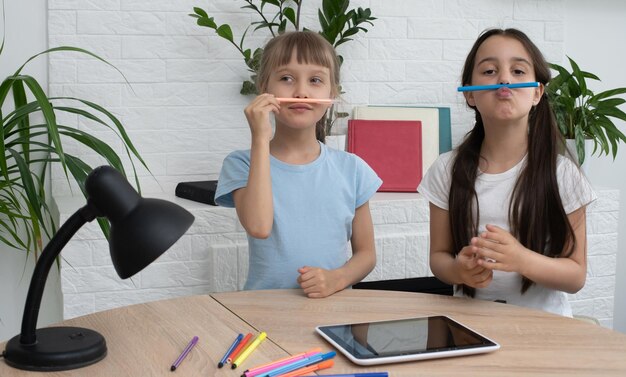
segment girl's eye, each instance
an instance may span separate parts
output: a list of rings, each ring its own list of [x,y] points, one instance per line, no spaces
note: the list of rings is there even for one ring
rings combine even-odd
[[[515,75],[524,75],[525,73],[525,71],[520,69],[514,69],[513,72]]]
[[[282,76],[280,79],[280,81],[284,81],[289,82],[293,81],[293,78],[290,76]]]
[[[492,75],[496,73],[496,70],[494,69],[486,69],[488,70],[484,70],[483,73],[485,75]]]
[[[311,77],[311,82],[317,84],[318,84],[322,83],[322,79],[318,77],[313,77],[312,79]]]

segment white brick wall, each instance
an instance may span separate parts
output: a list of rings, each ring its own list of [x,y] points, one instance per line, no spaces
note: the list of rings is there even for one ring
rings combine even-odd
[[[100,1],[48,0],[49,46],[72,45],[90,50],[106,59],[120,69],[130,84],[113,68],[95,59],[74,52],[50,55],[49,95],[78,96],[104,105],[121,119],[151,171],[139,170],[144,193],[172,193],[177,182],[217,178],[223,158],[230,151],[249,147],[249,131],[242,110],[250,99],[239,95],[240,82],[248,76],[243,60],[229,43],[213,34],[210,29],[198,27],[189,15],[195,5],[208,10],[218,22],[231,24],[237,41],[250,22],[251,14],[241,8],[243,1],[223,0],[106,0]],[[455,89],[459,84],[462,63],[472,43],[482,30],[489,27],[517,27],[527,32],[543,51],[549,61],[560,62],[563,55],[564,0],[351,0],[352,7],[369,7],[377,18],[371,30],[339,48],[346,61],[342,69],[344,96],[343,110],[350,111],[352,107],[371,104],[413,104],[451,107],[454,144],[469,130],[473,117]],[[78,192],[77,187],[69,187],[60,169],[53,169],[52,190],[56,197]],[[317,29],[317,10],[322,0],[306,0],[304,4],[303,18],[306,26]],[[81,126],[110,142],[119,150],[120,144],[109,132],[86,121]],[[79,155],[95,166],[103,162],[68,143],[67,149]],[[267,38],[265,34],[258,32],[247,37],[262,44]],[[74,117],[62,117],[70,124],[77,122]],[[345,130],[345,119],[336,129]]]
[[[247,276],[248,260],[247,239],[233,209],[210,206],[166,195],[161,197],[182,205],[194,214],[196,220],[188,232],[175,245],[152,264],[131,279],[121,280],[114,271],[108,251],[108,246],[95,222],[83,227],[62,251],[63,260],[61,268],[64,315],[66,319],[106,309],[165,298],[212,292],[241,290]],[[428,259],[429,242],[428,203],[419,194],[377,193],[370,203],[375,228],[377,255],[377,265],[365,280],[379,280],[431,276]],[[617,251],[617,231],[616,222],[619,206],[619,192],[615,190],[598,190],[599,199],[588,208],[588,270],[586,286],[578,293],[570,296],[574,313],[595,317],[606,327],[612,328],[615,282],[615,262]],[[84,205],[84,200],[72,198],[56,199],[61,221],[65,221],[79,206]]]
[[[138,169],[143,192],[172,199],[177,182],[217,178],[224,156],[232,150],[249,147],[249,132],[242,110],[250,99],[239,95],[240,82],[248,76],[241,57],[227,42],[195,24],[188,14],[195,5],[209,10],[219,23],[230,23],[237,39],[250,22],[249,14],[234,0],[102,0],[96,1],[48,0],[49,47],[72,45],[94,52],[121,69],[130,86],[120,74],[100,61],[74,53],[52,54],[49,59],[49,95],[54,96],[77,96],[104,105],[121,119],[150,169]],[[469,129],[473,119],[457,90],[464,58],[478,34],[487,27],[516,27],[525,31],[541,48],[548,61],[559,62],[564,54],[564,0],[351,0],[351,6],[370,7],[376,20],[370,31],[338,49],[345,59],[342,70],[345,112],[355,106],[377,104],[412,104],[450,107],[452,112],[452,137],[455,145]],[[188,235],[158,261],[130,281],[121,281],[112,269],[104,240],[93,223],[82,229],[63,252],[64,261],[62,269],[66,318],[122,305],[161,298],[241,288],[246,273],[247,249],[245,237],[232,210],[209,207],[183,201],[197,219]],[[376,226],[379,263],[367,279],[386,279],[429,275],[427,258],[428,242],[427,207],[422,199],[400,200],[372,202],[372,209]],[[586,287],[573,297],[576,313],[596,316],[609,328],[612,324],[617,238],[617,192],[600,190],[600,201],[589,211],[589,276]],[[52,170],[52,191],[60,205],[63,220],[83,201],[64,198],[79,190],[69,186],[60,169]],[[81,121],[80,127],[103,138],[122,154],[121,145],[112,134],[92,123]],[[316,11],[321,1],[304,1],[304,25],[316,29]],[[95,166],[103,162],[68,142],[64,148]],[[76,117],[59,117],[66,124],[76,124]],[[266,36],[257,34],[248,39],[265,42]],[[345,122],[337,128],[345,129]]]

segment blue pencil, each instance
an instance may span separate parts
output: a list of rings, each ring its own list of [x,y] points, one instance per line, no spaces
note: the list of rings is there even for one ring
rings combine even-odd
[[[314,364],[333,358],[336,354],[333,350],[325,354],[320,354],[307,358],[279,367],[276,369],[272,370],[265,374],[263,374],[263,377],[273,377],[293,371],[301,368],[307,366]]]
[[[503,84],[488,85],[466,86],[457,87],[457,91],[462,92],[468,91],[472,91],[489,90],[498,89],[502,87],[513,88],[520,88],[537,87],[541,86],[539,82],[523,82],[525,83]]]
[[[243,338],[243,334],[239,334],[236,338],[232,344],[228,349],[223,357],[218,364],[218,368],[222,368],[226,362],[228,357],[234,349],[239,343],[242,339]]]

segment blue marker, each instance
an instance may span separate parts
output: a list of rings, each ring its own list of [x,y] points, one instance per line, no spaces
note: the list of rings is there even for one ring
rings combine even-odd
[[[240,343],[243,338],[243,334],[239,334],[236,338],[235,340],[232,344],[228,349],[223,357],[218,364],[218,368],[222,368],[226,363],[229,356],[236,346]]]
[[[288,364],[270,371],[266,374],[263,375],[263,377],[273,377],[281,375],[298,369],[304,367],[311,365],[333,358],[336,354],[333,350],[325,354],[320,354],[294,362],[295,363]]]
[[[503,84],[488,85],[466,86],[457,87],[457,91],[461,92],[470,91],[491,90],[498,89],[502,87],[512,88],[520,88],[537,87],[541,86],[539,82],[523,82],[525,83]]]

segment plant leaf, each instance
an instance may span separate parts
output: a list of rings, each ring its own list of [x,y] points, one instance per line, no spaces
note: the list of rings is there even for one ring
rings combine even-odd
[[[576,77],[577,82],[579,91],[581,94],[586,92],[587,91],[587,87],[584,75],[583,74],[578,66],[574,60],[569,57],[568,58],[568,59],[573,70],[573,76]]]
[[[217,29],[217,24],[215,23],[213,18],[198,18],[196,23],[200,26],[208,27],[213,29]]]
[[[208,14],[203,9],[198,7],[194,7],[193,9],[195,14],[199,15],[199,16],[204,18],[208,18]]]
[[[616,88],[599,93],[593,96],[592,100],[599,100],[617,95],[624,94],[626,93],[626,88]]]
[[[24,83],[20,80],[13,81],[12,89],[14,101],[14,108],[18,109],[27,104],[27,100],[26,95],[23,84]],[[22,137],[28,137],[29,131],[30,121],[28,116],[20,118],[17,125],[19,132]],[[30,161],[30,154],[28,145],[24,145],[22,151],[23,156],[27,163]]]
[[[575,130],[575,141],[579,164],[581,165],[584,163],[585,157],[585,148],[584,139],[585,141],[584,133],[582,129],[579,125],[576,125]]]
[[[41,211],[41,203],[37,192],[27,163],[18,152],[11,148],[10,147],[9,152],[13,158],[19,171],[20,180],[25,193],[28,199],[27,204],[35,217],[43,222],[43,217]]]
[[[43,90],[35,79],[29,76],[17,76],[16,79],[23,80],[29,88],[31,92],[35,97],[48,127],[48,137],[50,138],[53,145],[63,167],[65,170],[65,162],[63,150],[56,122],[56,116],[52,106]]]
[[[228,24],[224,24],[222,25],[216,29],[217,34],[221,37],[228,40],[233,43],[234,43],[232,30]]]
[[[294,9],[289,7],[288,7],[283,10],[283,14],[295,27],[296,23],[296,14]]]

